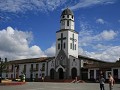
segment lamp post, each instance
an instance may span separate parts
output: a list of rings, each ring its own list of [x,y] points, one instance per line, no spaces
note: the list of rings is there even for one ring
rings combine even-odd
[[[0,83],[2,83],[2,76],[3,68],[3,64],[7,62],[7,58],[6,57],[4,62],[3,60],[0,56]]]

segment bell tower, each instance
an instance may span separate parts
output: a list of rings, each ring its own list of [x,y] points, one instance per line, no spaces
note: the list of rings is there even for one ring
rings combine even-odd
[[[72,11],[68,8],[67,8],[64,10],[63,11],[60,18],[61,18],[60,21],[60,30],[56,32],[56,58],[61,50],[64,51],[64,52],[69,59],[69,55],[71,55],[77,58],[78,58],[78,34],[74,29],[74,15]]]
[[[68,8],[66,9],[62,12],[61,16],[60,25],[61,23],[60,29],[62,30],[63,29],[67,29],[74,30],[74,17],[73,12],[69,9]]]

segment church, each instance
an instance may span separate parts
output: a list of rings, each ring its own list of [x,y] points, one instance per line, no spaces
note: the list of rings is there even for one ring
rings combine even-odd
[[[102,73],[107,80],[108,78],[108,74],[111,73],[118,81],[120,78],[120,60],[117,61],[112,63],[103,61],[104,60],[99,60],[92,58],[87,57],[80,55],[78,55],[78,32],[75,31],[75,26],[74,15],[72,11],[68,8],[66,8],[66,9],[62,11],[62,13],[60,17],[60,30],[56,31],[56,53],[54,57],[46,57],[34,58],[17,60],[13,60],[8,62],[8,66],[7,67],[2,74],[2,76],[3,78],[16,79],[22,74],[20,73],[24,73],[26,77],[26,81],[32,81],[34,78],[34,81],[41,81],[42,77],[44,77],[45,81],[66,80],[72,80],[76,78],[76,76],[79,81],[79,79],[84,80],[96,80],[99,78],[99,74]]]

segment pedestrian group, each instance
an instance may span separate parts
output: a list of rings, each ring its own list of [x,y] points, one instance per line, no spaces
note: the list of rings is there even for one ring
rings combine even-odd
[[[108,80],[109,86],[109,90],[113,90],[113,87],[115,83],[115,81],[111,74],[109,74],[108,77],[109,77]],[[105,85],[104,87],[105,81],[105,80],[103,76],[104,75],[100,75],[99,84],[100,82],[100,90],[105,90]]]

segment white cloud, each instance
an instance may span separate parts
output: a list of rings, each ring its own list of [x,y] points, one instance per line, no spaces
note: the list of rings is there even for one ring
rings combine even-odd
[[[112,4],[116,2],[116,0],[80,0],[79,3],[76,4],[76,5],[69,7],[73,10],[75,10],[75,9],[88,7],[101,4]]]
[[[101,50],[102,51],[107,49],[111,47],[112,46],[108,45],[107,46],[99,43],[95,46],[94,44],[94,47],[92,47],[100,51]]]
[[[86,46],[91,45],[91,44],[105,41],[109,41],[113,39],[117,36],[118,33],[113,30],[109,29],[111,30],[104,30],[100,33],[95,35],[93,31],[89,29],[88,30],[84,30],[80,29],[82,30],[79,32],[79,46]]]
[[[24,12],[28,10],[34,10],[47,11],[47,10],[51,11],[55,9],[59,6],[64,4],[66,1],[64,0],[4,0],[0,1],[0,11],[11,12],[15,12],[13,13],[18,12]]]
[[[7,29],[0,30],[0,57],[4,58],[7,57],[9,61],[10,60],[27,58],[32,58],[48,56],[54,56],[55,54],[55,44],[54,44],[49,48],[44,51],[42,51],[40,47],[36,45],[30,46],[29,44],[31,40],[33,37],[31,32],[25,32],[15,29],[14,29],[11,27],[7,27]],[[99,34],[94,36],[92,38],[92,32],[85,32],[87,33],[82,32],[83,35],[86,35],[80,39],[79,38],[79,42],[81,41],[83,42],[87,44],[86,45],[87,48],[90,44],[91,45],[95,46],[93,47],[98,49],[99,50],[97,51],[102,50],[102,52],[94,52],[86,51],[85,49],[81,48],[81,45],[79,48],[79,53],[80,55],[84,55],[86,56],[95,58],[103,60],[113,61],[118,60],[118,59],[120,55],[120,46],[106,46],[102,44],[96,43],[98,44],[94,45],[93,45],[92,41],[93,43],[95,36],[97,37],[98,36],[102,35],[103,32]],[[89,36],[87,38],[87,39],[84,39],[87,37],[85,36]],[[84,41],[85,40],[89,40],[87,42],[85,41]],[[99,39],[99,41],[101,40],[103,39]],[[83,39],[84,40],[83,41],[81,40]],[[90,36],[90,39],[88,39],[89,38]]]
[[[70,7],[71,9],[75,9],[80,8],[87,7],[99,4],[112,4],[116,2],[118,0],[78,0],[80,1],[76,0],[72,1],[62,0],[1,0],[0,3],[0,11],[11,12],[15,12],[13,13],[20,12],[25,12],[29,10],[35,10],[46,11],[50,11],[54,10],[58,7],[62,5],[63,5],[67,6],[65,4],[67,3],[69,5],[75,5]]]
[[[117,34],[115,31],[111,30],[105,30],[99,35],[98,36],[105,40],[109,40],[114,39]]]
[[[84,22],[80,22],[80,26],[79,39],[79,54],[82,55],[98,59],[106,61],[115,61],[119,59],[120,55],[120,46],[115,46],[113,42],[111,42],[117,40],[116,38],[118,35],[118,31],[110,29],[108,30],[101,30],[101,33],[100,30],[98,34],[98,31],[96,34],[95,31],[96,29],[94,27],[90,27],[92,26],[88,23]]]
[[[105,24],[105,21],[102,19],[100,18],[96,20],[96,23],[103,24]]]
[[[56,51],[55,52],[56,48],[55,50],[56,47],[54,43],[51,47],[46,50],[45,49],[45,54],[48,56],[55,56],[55,53]]]
[[[95,58],[106,61],[108,61],[112,62],[118,60],[120,57],[120,46],[113,46],[108,48],[106,48],[108,49],[100,53],[96,52],[86,52],[86,55],[90,57]]]
[[[35,45],[31,46],[29,46],[29,44],[32,38],[33,37],[31,32],[25,32],[15,29],[14,29],[11,27],[7,27],[7,29],[0,30],[0,57],[4,58],[6,57],[11,60],[14,59],[30,58],[38,57],[47,56],[47,54],[46,56],[42,50],[41,50],[39,46]]]
[[[90,25],[86,22],[84,22],[80,21],[80,26],[79,39],[79,46],[87,46],[89,42],[90,43],[92,40],[92,33],[93,33],[91,29],[92,29]]]
[[[85,56],[92,58],[98,59],[104,61],[113,62],[117,61],[120,57],[120,53],[119,49],[120,51],[120,46],[114,46],[110,48],[109,48],[106,50],[102,52],[91,52],[83,50],[83,52],[78,54]]]

